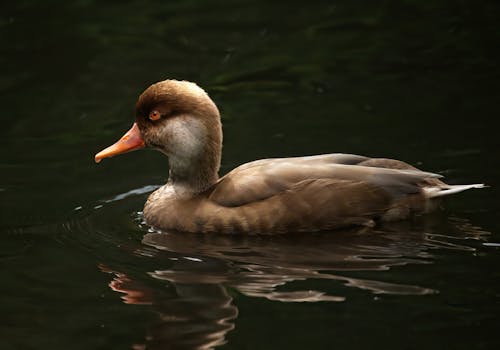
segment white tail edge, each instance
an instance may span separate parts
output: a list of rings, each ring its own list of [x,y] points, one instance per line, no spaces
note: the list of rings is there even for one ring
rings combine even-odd
[[[430,187],[424,188],[424,192],[425,192],[428,198],[434,198],[438,197],[445,196],[461,192],[469,189],[478,188],[484,188],[488,186],[481,184],[470,184],[468,185],[451,185],[444,187]]]

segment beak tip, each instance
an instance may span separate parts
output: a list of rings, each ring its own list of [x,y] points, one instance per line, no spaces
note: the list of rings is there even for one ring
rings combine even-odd
[[[96,163],[100,163],[104,157],[100,154],[103,152],[100,152],[96,154],[94,158],[95,162]]]

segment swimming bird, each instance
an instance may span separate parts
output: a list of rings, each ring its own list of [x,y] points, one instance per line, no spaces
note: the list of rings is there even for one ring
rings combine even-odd
[[[175,80],[165,80],[151,85],[140,95],[136,104],[135,122],[131,128],[119,141],[95,155],[95,161],[150,146],[166,155],[169,162],[169,175],[167,183],[149,195],[143,210],[145,222],[156,229],[203,233],[248,234],[268,234],[321,231],[353,226],[373,226],[379,222],[405,219],[413,215],[423,214],[437,208],[438,198],[473,188],[482,188],[483,184],[449,185],[440,180],[440,175],[419,170],[403,161],[338,153],[299,157],[263,159],[241,165],[222,177],[218,175],[221,159],[223,134],[219,110],[207,93],[195,83]]]

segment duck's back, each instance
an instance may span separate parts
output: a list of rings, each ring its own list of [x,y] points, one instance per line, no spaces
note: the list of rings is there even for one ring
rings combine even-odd
[[[316,180],[320,179],[343,180],[368,183],[383,188],[397,195],[418,192],[422,184],[437,185],[445,185],[437,179],[438,175],[421,171],[401,161],[389,159],[371,158],[356,155],[344,154],[326,154],[317,156],[286,158],[264,159],[244,164],[236,168],[220,179],[211,192],[209,198],[218,204],[229,207],[235,207],[266,199],[287,190],[299,191],[295,186],[305,180]],[[431,179],[431,183],[426,181]]]

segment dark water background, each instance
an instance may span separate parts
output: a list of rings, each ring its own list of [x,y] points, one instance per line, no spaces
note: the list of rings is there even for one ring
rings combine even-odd
[[[496,1],[123,1],[13,1],[0,4],[0,219],[0,349],[210,349],[354,349],[499,349],[500,251],[499,199],[500,173],[498,126],[500,89],[500,4]],[[165,180],[168,170],[166,160],[156,152],[140,151],[94,165],[93,154],[117,139],[131,124],[136,96],[150,83],[167,78],[193,79],[206,89],[222,109],[225,136],[222,172],[256,158],[338,152],[400,158],[429,171],[443,173],[450,183],[486,182],[491,188],[472,191],[448,199],[446,211],[422,219],[376,228],[372,233],[342,232],[280,237],[236,237],[156,234],[141,224],[140,213],[148,192]]]

